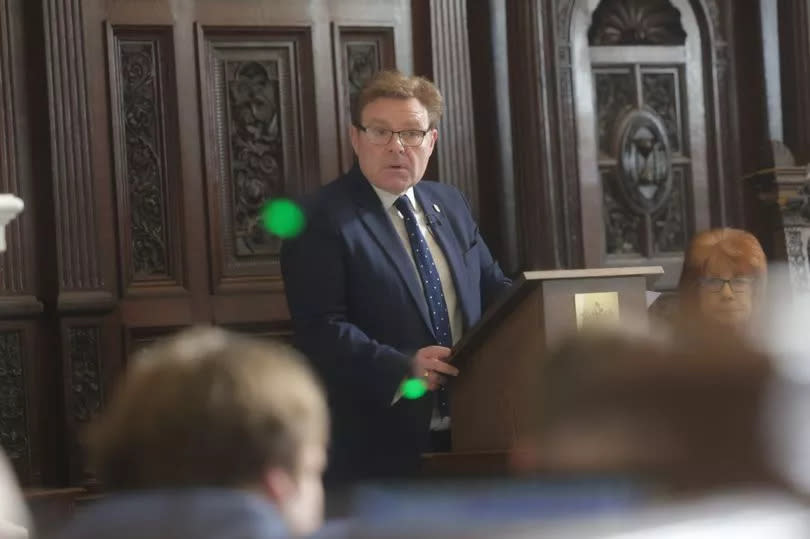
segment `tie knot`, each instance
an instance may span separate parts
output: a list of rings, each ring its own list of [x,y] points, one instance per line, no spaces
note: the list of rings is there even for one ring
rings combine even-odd
[[[413,216],[414,212],[409,198],[405,195],[402,195],[395,200],[394,205],[404,216]]]

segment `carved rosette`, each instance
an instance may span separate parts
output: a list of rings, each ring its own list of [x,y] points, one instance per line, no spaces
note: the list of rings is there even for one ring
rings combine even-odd
[[[679,11],[667,0],[603,0],[594,12],[592,25],[588,37],[591,46],[625,45],[684,45],[686,34],[681,24]]]

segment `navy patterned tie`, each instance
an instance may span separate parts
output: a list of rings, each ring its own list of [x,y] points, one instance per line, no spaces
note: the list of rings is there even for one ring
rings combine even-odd
[[[439,274],[425,239],[419,228],[410,200],[407,196],[402,195],[393,204],[402,215],[423,289],[434,331],[439,345],[451,347],[453,343],[447,305],[441,285]],[[441,417],[449,416],[449,408],[446,388],[442,386],[438,392],[438,408]]]

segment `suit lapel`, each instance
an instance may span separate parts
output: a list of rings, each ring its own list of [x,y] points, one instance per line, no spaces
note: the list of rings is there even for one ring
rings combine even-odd
[[[371,235],[378,243],[396,272],[400,275],[415,303],[428,330],[435,336],[423,292],[414,265],[407,252],[389,217],[384,210],[379,198],[363,176],[358,171],[354,197],[356,204],[356,210],[361,220]]]
[[[425,214],[428,224],[434,235],[448,262],[455,286],[455,292],[463,314],[465,328],[469,328],[471,317],[468,307],[469,303],[465,266],[462,256],[462,250],[449,222],[447,222],[448,217],[441,212],[449,210],[443,207],[420,182],[414,188],[415,196]]]

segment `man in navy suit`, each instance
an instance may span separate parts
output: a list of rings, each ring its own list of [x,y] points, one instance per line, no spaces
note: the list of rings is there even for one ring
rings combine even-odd
[[[293,319],[297,346],[310,357],[326,383],[333,420],[333,435],[328,478],[339,481],[409,475],[417,470],[423,450],[448,450],[450,420],[445,389],[447,377],[459,374],[449,360],[453,343],[480,318],[482,311],[510,284],[483,241],[465,198],[456,188],[445,184],[421,181],[438,137],[437,127],[442,111],[442,97],[435,85],[428,80],[391,71],[376,74],[358,94],[350,135],[358,163],[353,169],[321,189],[304,204],[309,226],[300,237],[284,243],[281,261],[288,303]],[[402,398],[401,384],[413,376],[424,380],[430,392],[416,401]]]

